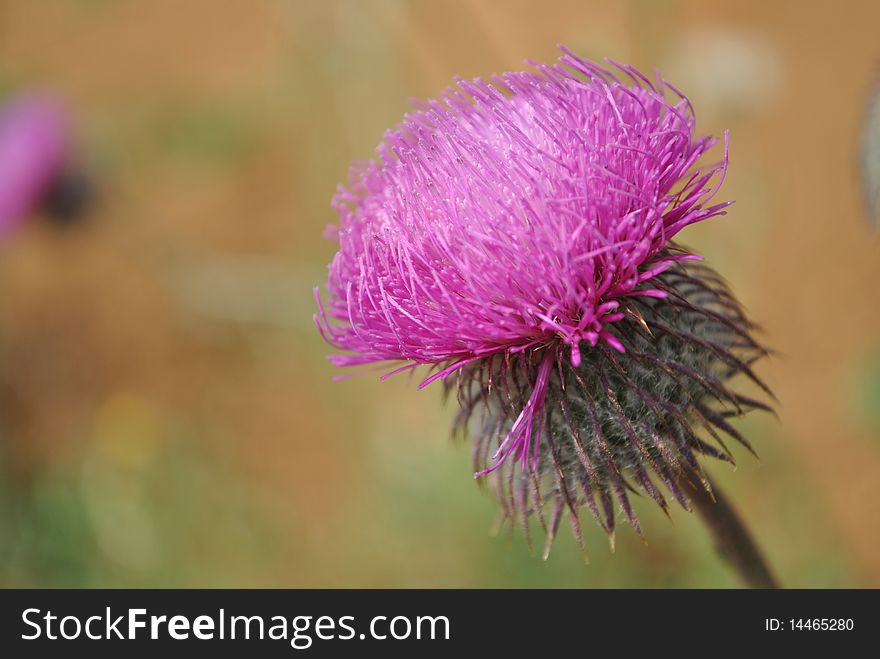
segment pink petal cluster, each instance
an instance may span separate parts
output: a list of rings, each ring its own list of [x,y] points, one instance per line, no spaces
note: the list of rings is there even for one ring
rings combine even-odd
[[[328,344],[348,353],[330,356],[338,366],[404,359],[403,369],[420,364],[443,365],[422,386],[469,363],[499,353],[568,346],[572,363],[578,366],[581,351],[602,342],[623,351],[611,327],[624,317],[623,303],[628,296],[665,296],[651,285],[651,279],[685,256],[660,254],[671,238],[686,226],[723,213],[728,203],[711,203],[726,170],[726,145],[722,162],[700,168],[698,162],[717,140],[696,134],[693,109],[687,98],[659,77],[652,81],[630,66],[609,62],[607,67],[579,58],[565,48],[554,65],[533,64],[534,70],[457,83],[438,100],[430,100],[385,135],[378,160],[353,171],[349,187],[340,187],[333,204],[339,215],[339,250],[329,268],[329,302],[325,308],[316,292],[320,312],[315,321]],[[539,414],[542,386],[549,376],[549,366],[541,369],[523,424]]]
[[[40,202],[59,174],[65,163],[69,147],[69,129],[65,112],[58,102],[44,95],[30,93],[14,98],[0,109],[0,235],[6,233],[22,221]]]

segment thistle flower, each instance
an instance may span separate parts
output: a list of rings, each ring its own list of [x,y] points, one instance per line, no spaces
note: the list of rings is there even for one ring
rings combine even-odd
[[[724,214],[731,201],[715,201],[727,168],[727,135],[721,162],[701,163],[717,139],[695,134],[694,110],[687,98],[663,78],[650,79],[632,67],[609,61],[607,67],[584,60],[562,47],[563,54],[554,65],[533,64],[534,70],[465,81],[405,117],[378,148],[379,160],[353,169],[349,187],[340,187],[332,203],[341,220],[332,231],[340,247],[329,268],[327,309],[316,289],[318,327],[326,342],[343,353],[329,357],[339,367],[390,361],[404,362],[382,378],[423,364],[433,369],[420,388],[442,379],[461,405],[456,425],[472,432],[475,477],[492,479],[504,517],[528,529],[529,516],[536,516],[546,532],[548,548],[566,511],[578,540],[582,537],[577,512],[584,505],[613,538],[616,504],[640,534],[629,494],[642,490],[665,509],[664,489],[685,508],[690,506],[681,479],[696,478],[709,489],[696,458],[701,454],[733,462],[722,435],[749,446],[727,418],[765,404],[732,391],[726,382],[739,372],[760,383],[749,365],[764,352],[751,336],[752,325],[719,276],[671,240],[687,226]],[[706,428],[713,441],[699,437],[698,427]]]
[[[30,92],[19,95],[0,107],[0,235],[8,233],[39,208],[48,208],[54,216],[66,219],[78,211],[84,199],[83,178],[67,169],[71,148],[70,130],[66,112],[59,102],[43,94]]]

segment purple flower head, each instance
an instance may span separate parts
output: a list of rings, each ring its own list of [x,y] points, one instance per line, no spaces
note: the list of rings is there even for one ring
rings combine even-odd
[[[693,107],[677,89],[659,77],[653,81],[631,67],[611,62],[606,67],[582,59],[565,49],[555,65],[533,64],[535,70],[464,82],[407,116],[378,149],[380,159],[353,171],[349,188],[341,187],[332,203],[339,214],[338,251],[329,268],[327,309],[318,296],[317,325],[328,344],[347,353],[329,357],[339,367],[392,360],[406,362],[393,373],[423,364],[436,369],[420,386],[442,379],[457,390],[464,425],[482,408],[474,455],[478,476],[504,469],[498,491],[507,515],[539,513],[548,497],[572,510],[586,502],[610,533],[614,515],[599,515],[593,493],[609,505],[613,495],[628,512],[626,473],[648,490],[647,465],[674,489],[674,461],[691,458],[695,443],[687,436],[667,451],[638,437],[650,392],[637,395],[640,408],[634,410],[614,367],[642,352],[657,360],[660,348],[641,345],[641,335],[656,337],[650,322],[681,295],[672,285],[675,276],[692,276],[695,257],[669,241],[688,225],[722,214],[730,202],[714,202],[727,166],[726,138],[722,161],[706,165],[701,160],[717,140],[696,134]],[[674,413],[685,416],[692,401],[705,393],[691,382]],[[700,351],[700,371],[722,359],[707,348]],[[720,286],[710,286],[710,307],[723,295]],[[722,326],[737,325],[726,313],[714,312]],[[676,424],[675,414],[656,412],[665,425]],[[655,364],[644,375],[648,384],[663,369]],[[604,423],[615,440],[597,438]],[[541,481],[549,479],[550,495],[541,494]],[[575,434],[595,435],[589,447]],[[622,416],[612,421],[608,416],[615,404]],[[726,354],[734,339],[717,344]],[[682,331],[701,320],[691,318]],[[511,462],[522,466],[515,476]]]
[[[660,254],[667,242],[685,226],[722,213],[727,203],[706,206],[718,187],[710,181],[725,165],[693,171],[699,159],[716,140],[695,136],[693,111],[688,101],[663,80],[652,82],[631,67],[617,66],[619,74],[566,53],[555,66],[536,65],[537,72],[510,73],[487,81],[458,81],[459,88],[410,115],[379,147],[380,161],[353,175],[351,189],[341,189],[333,202],[341,217],[339,232],[340,251],[330,268],[331,315],[346,323],[340,326],[322,325],[332,345],[357,354],[333,357],[338,366],[385,360],[405,360],[420,364],[455,363],[552,341],[567,343],[577,366],[582,341],[593,347],[601,340],[621,349],[607,325],[621,319],[620,300],[632,295],[663,296],[649,282],[676,258]]]
[[[19,224],[43,202],[47,194],[58,179],[67,160],[70,143],[69,127],[66,114],[60,103],[50,97],[35,93],[28,93],[13,99],[0,108],[0,235],[5,234]]]

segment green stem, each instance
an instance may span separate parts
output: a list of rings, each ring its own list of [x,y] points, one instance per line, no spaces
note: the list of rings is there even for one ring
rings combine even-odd
[[[679,483],[689,497],[694,508],[702,518],[712,535],[718,552],[736,571],[746,586],[752,588],[773,589],[779,587],[759,549],[753,540],[750,533],[726,497],[715,483],[710,480],[711,493],[703,486],[703,479],[709,480],[707,476],[700,477],[691,467],[685,466],[679,479]]]

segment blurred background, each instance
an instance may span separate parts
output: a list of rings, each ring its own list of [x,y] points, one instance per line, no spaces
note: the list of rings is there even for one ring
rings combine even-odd
[[[779,354],[759,370],[780,397],[779,420],[755,414],[740,424],[760,453],[760,461],[739,450],[737,471],[718,463],[709,469],[730,491],[785,585],[799,587],[880,587],[880,237],[866,218],[857,178],[860,127],[880,72],[880,2],[647,0],[617,2],[461,0],[0,0],[0,97],[33,87],[53,90],[67,101],[75,121],[79,151],[95,182],[95,202],[85,220],[63,229],[31,220],[0,244],[0,584],[7,586],[146,586],[737,587],[696,517],[674,509],[671,522],[646,502],[637,503],[648,543],[623,528],[613,554],[598,526],[586,524],[587,566],[568,532],[561,532],[547,563],[530,554],[520,533],[491,535],[497,505],[472,481],[468,447],[448,436],[453,411],[440,405],[439,388],[419,392],[405,374],[380,384],[371,375],[337,383],[312,322],[312,287],[322,281],[334,248],[321,234],[336,219],[328,203],[350,160],[370,158],[381,136],[408,108],[408,99],[435,96],[457,75],[469,77],[522,67],[524,59],[553,60],[557,41],[590,58],[612,57],[648,70],[657,67],[695,102],[700,132],[731,131],[731,164],[724,195],[738,201],[728,216],[688,230],[682,237],[728,278]]]

